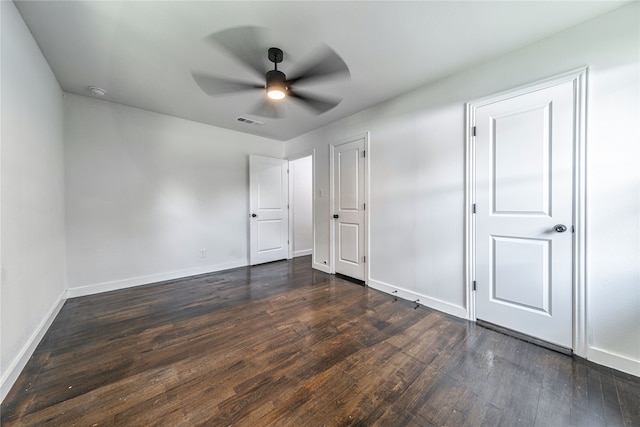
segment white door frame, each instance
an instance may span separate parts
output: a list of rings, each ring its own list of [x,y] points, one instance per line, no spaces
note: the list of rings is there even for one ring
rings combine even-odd
[[[312,160],[312,190],[311,188],[312,196],[312,265],[315,264],[316,244],[316,233],[315,218],[316,196],[315,192],[316,184],[315,149],[308,149],[310,150],[305,150],[286,157],[289,163],[293,161],[311,156]],[[291,213],[293,209],[293,204],[295,203],[291,189],[292,178],[289,172],[289,197],[288,201],[290,209],[289,210],[289,245],[288,252],[289,250],[288,258],[293,259],[293,244],[291,241],[293,238],[293,222]]]
[[[334,142],[329,145],[329,156],[330,170],[329,179],[330,183],[329,187],[330,203],[329,222],[330,220],[330,257],[330,273],[335,275],[335,254],[335,222],[332,217],[335,211],[334,171],[335,173],[334,156],[336,147],[348,143],[364,138],[365,149],[364,192],[365,203],[364,228],[364,245],[365,251],[364,255],[366,258],[364,276],[364,284],[368,284],[370,269],[370,259],[369,255],[370,251],[369,242],[370,206],[369,202],[370,198],[369,186],[370,176],[370,150],[369,145],[370,136],[368,131],[360,134]],[[315,243],[315,232],[314,234],[314,245]]]
[[[475,278],[475,218],[473,214],[473,205],[475,201],[475,151],[473,130],[476,108],[534,91],[572,81],[574,85],[575,125],[573,155],[574,170],[573,175],[574,184],[573,207],[574,212],[573,223],[575,227],[573,246],[573,352],[582,357],[587,357],[587,342],[588,334],[586,292],[586,254],[585,250],[586,234],[586,104],[588,67],[583,67],[540,81],[466,103],[465,129],[465,269],[467,318],[472,321],[476,321],[475,302],[475,294],[473,290],[473,282]]]

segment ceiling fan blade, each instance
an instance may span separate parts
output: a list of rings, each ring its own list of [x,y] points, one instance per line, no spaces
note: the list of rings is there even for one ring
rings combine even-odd
[[[267,48],[261,45],[260,40],[265,40],[265,31],[259,27],[244,26],[231,28],[213,34],[204,39],[208,42],[223,48],[224,50],[243,64],[253,70],[259,75],[263,77],[267,71],[265,63]]]
[[[321,98],[314,96],[303,95],[303,94],[289,90],[288,95],[294,99],[302,102],[302,104],[314,110],[317,114],[321,114],[337,106],[343,99],[335,99]]]
[[[346,64],[338,54],[327,46],[325,46],[314,55],[312,60],[310,60],[304,69],[296,74],[291,78],[287,80],[288,84],[291,85],[299,81],[308,80],[339,74],[350,75],[349,70]]]
[[[283,117],[282,110],[281,106],[265,99],[255,107],[250,113],[262,117],[278,119]]]
[[[260,85],[213,76],[208,76],[203,74],[192,72],[192,76],[199,87],[208,95],[213,96],[236,92],[239,92],[256,89],[264,89],[264,85]]]

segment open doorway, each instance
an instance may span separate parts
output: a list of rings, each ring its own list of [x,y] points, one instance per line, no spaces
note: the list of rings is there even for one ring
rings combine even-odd
[[[289,161],[289,211],[290,215],[289,228],[290,241],[289,250],[289,258],[312,255],[313,251],[313,157],[311,154],[304,157],[297,158]]]

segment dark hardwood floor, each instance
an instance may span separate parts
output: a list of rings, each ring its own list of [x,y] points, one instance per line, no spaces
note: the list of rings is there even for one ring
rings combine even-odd
[[[68,300],[1,407],[2,426],[34,425],[93,426],[116,425],[139,426],[217,425],[224,426],[432,426],[640,426],[640,379],[575,358],[566,356],[424,307],[414,308],[416,304],[310,269],[310,257],[290,260]]]

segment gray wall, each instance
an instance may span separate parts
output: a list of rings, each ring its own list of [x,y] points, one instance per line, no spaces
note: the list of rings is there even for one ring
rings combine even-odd
[[[1,395],[4,396],[22,368],[60,306],[65,290],[65,255],[63,169],[63,94],[54,76],[27,28],[12,2],[2,1],[0,5],[2,41],[1,82],[2,91],[0,169],[1,264],[0,307],[1,316],[0,367],[2,384]]]
[[[248,155],[255,154],[283,158],[284,143],[77,95],[65,94],[65,174],[68,279],[69,297],[246,265],[248,254]]]
[[[466,315],[465,284],[464,219],[465,149],[464,130],[466,102],[540,80],[584,66],[589,66],[588,91],[587,164],[587,321],[588,357],[595,361],[640,375],[640,171],[637,165],[640,154],[639,116],[640,64],[639,3],[629,5],[502,57],[456,74],[333,124],[287,142],[287,155],[316,148],[316,210],[314,259],[316,268],[323,269],[322,260],[329,260],[329,144],[370,131],[370,285],[381,289],[400,288],[429,306],[460,316]],[[321,189],[326,197],[319,197]]]

